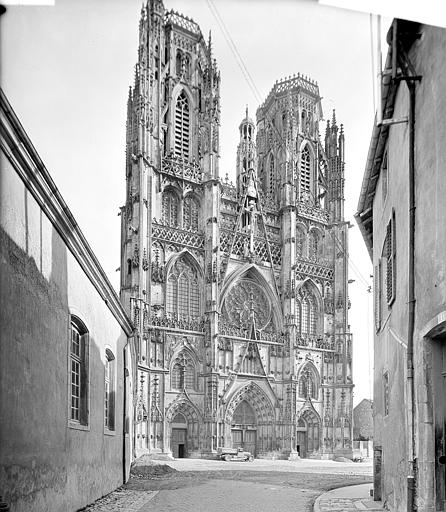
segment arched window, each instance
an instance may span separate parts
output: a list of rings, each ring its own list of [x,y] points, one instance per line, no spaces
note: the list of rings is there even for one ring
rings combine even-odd
[[[298,393],[300,398],[311,398],[317,400],[319,388],[317,375],[311,366],[307,366],[302,369],[299,379],[298,388]]]
[[[267,191],[270,196],[274,196],[275,190],[275,167],[274,156],[271,154],[269,162],[268,175]]]
[[[298,228],[296,230],[296,253],[298,257],[302,257],[304,254],[304,247],[305,235],[302,229]]]
[[[317,323],[318,313],[316,300],[312,294],[308,294],[301,300],[301,313],[300,318],[301,334],[316,335],[317,333]]]
[[[198,230],[199,202],[194,197],[189,195],[185,198],[184,202],[183,213],[183,228],[193,230]]]
[[[310,234],[309,241],[309,257],[313,259],[317,259],[319,257],[320,253],[320,237],[318,233],[316,231],[312,231]]]
[[[190,129],[190,112],[188,100],[184,91],[183,90],[179,96],[178,96],[175,108],[175,128],[174,132],[175,136],[175,142],[174,146],[176,155],[188,159],[189,155]]]
[[[171,388],[179,390],[182,389],[196,389],[196,375],[195,366],[191,358],[187,352],[183,351],[177,357],[174,361],[171,372]]]
[[[181,76],[182,72],[182,53],[179,51],[177,51],[176,58],[176,72],[177,76]]]
[[[310,152],[308,146],[305,146],[301,154],[300,177],[300,190],[302,194],[302,192],[311,193],[311,159]]]
[[[178,226],[178,199],[175,193],[168,190],[163,193],[162,206],[162,216],[164,224],[171,226]]]
[[[106,352],[105,367],[104,390],[104,426],[109,430],[115,430],[115,358],[112,352],[107,349]]]
[[[184,74],[187,79],[191,78],[190,77],[190,67],[191,69],[190,62],[191,60],[189,54],[185,54],[183,61],[183,64]]]
[[[299,300],[296,299],[295,306],[295,319],[296,325],[299,328],[301,320],[301,305],[299,301]]]
[[[80,320],[72,315],[70,326],[70,348],[69,352],[70,356],[69,366],[70,370],[70,420],[73,424],[84,425],[88,425],[88,331]]]
[[[175,263],[169,274],[167,281],[167,286],[166,303],[167,313],[181,318],[190,317],[196,317],[200,316],[199,280],[196,270],[183,258]]]

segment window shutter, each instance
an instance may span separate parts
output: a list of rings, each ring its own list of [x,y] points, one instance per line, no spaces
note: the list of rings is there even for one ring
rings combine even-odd
[[[375,327],[376,331],[379,331],[381,324],[381,263],[379,260],[378,265],[375,266],[374,279],[375,285],[374,283],[375,303]]]

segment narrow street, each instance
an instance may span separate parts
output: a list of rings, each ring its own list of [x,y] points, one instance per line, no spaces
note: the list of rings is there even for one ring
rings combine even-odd
[[[169,511],[188,512],[203,512],[211,510],[218,512],[233,511],[253,512],[290,511],[310,512],[317,496],[330,489],[343,486],[371,482],[371,463],[349,463],[315,460],[285,461],[256,460],[252,463],[209,461],[193,459],[181,459],[167,462],[175,471],[158,477],[144,478],[133,477],[125,486],[85,510],[89,512],[165,512]]]

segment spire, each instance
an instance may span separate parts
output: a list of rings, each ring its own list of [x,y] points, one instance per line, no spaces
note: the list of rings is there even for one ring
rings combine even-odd
[[[211,30],[209,30],[208,47],[209,56],[209,60],[212,61],[212,41]]]
[[[333,109],[332,124],[333,129],[336,125],[336,116],[335,109]]]
[[[338,141],[338,150],[339,156],[341,161],[344,162],[344,142],[345,144],[344,138],[345,140],[344,133],[344,127],[342,123],[340,126],[340,133]]]

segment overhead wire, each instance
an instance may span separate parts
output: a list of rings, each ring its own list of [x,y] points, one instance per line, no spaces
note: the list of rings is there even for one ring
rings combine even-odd
[[[259,104],[263,103],[258,89],[237,48],[236,44],[231,36],[229,31],[220,15],[218,10],[214,4],[213,0],[207,0],[207,3],[212,14],[217,22],[230,49],[233,54],[245,80],[247,83],[256,100]],[[357,277],[362,281],[368,292],[370,291],[370,282],[363,275],[347,252],[346,258],[349,266]],[[280,146],[285,146],[285,141],[275,124],[269,119],[267,119],[268,125],[274,130],[276,135],[280,142]],[[345,248],[342,242],[332,230],[328,230],[330,235],[337,246],[338,250],[345,252]],[[310,191],[311,196],[313,196],[313,200],[316,200],[313,193]],[[372,70],[373,68],[373,57],[372,59]],[[372,55],[373,53],[373,44],[372,46]]]

